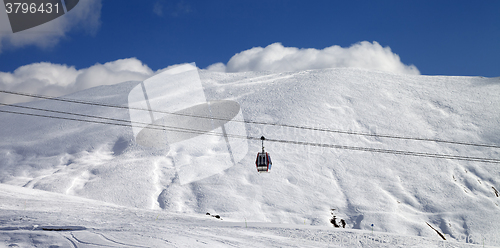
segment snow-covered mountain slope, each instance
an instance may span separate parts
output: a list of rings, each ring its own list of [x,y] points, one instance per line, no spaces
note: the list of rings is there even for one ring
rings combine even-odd
[[[353,229],[339,229],[330,227],[299,224],[286,224],[242,221],[236,222],[217,219],[207,215],[191,214],[183,214],[154,210],[125,207],[83,198],[4,184],[0,184],[0,247],[153,247],[347,247],[480,247],[466,243],[467,239],[456,241],[422,237]]]
[[[20,186],[87,198],[123,206],[190,214],[218,213],[227,221],[267,222],[285,224],[301,224],[330,227],[331,208],[338,219],[344,219],[349,229],[372,230],[376,231],[441,239],[427,223],[451,239],[460,240],[470,235],[482,235],[492,243],[492,237],[498,237],[500,228],[500,199],[495,192],[500,189],[500,164],[396,155],[269,142],[264,145],[274,160],[271,174],[258,174],[254,166],[255,156],[260,149],[260,141],[248,140],[249,151],[241,162],[219,174],[182,186],[166,150],[141,147],[134,143],[132,128],[47,118],[0,113],[0,183]],[[231,74],[199,71],[207,100],[232,100],[239,103],[245,120],[367,133],[436,139],[500,146],[500,80],[474,77],[415,76],[400,75],[352,69],[329,69],[284,73],[252,72]],[[343,134],[269,125],[246,124],[247,135],[253,137],[265,136],[271,139],[319,143],[500,159],[500,149],[444,143]],[[128,94],[140,82],[127,82],[111,86],[101,86],[66,96],[70,98],[126,106]],[[45,100],[22,104],[32,107],[130,120],[127,110]],[[20,111],[5,105],[1,110]]]

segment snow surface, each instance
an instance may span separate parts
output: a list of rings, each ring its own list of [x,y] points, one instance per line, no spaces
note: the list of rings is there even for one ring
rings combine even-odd
[[[240,162],[221,173],[189,184],[180,184],[175,168],[165,149],[146,148],[135,144],[132,128],[0,113],[0,242],[9,245],[49,247],[92,247],[96,246],[151,247],[235,246],[242,247],[331,247],[344,246],[381,247],[453,247],[483,245],[500,246],[500,199],[493,190],[500,189],[500,164],[416,157],[334,149],[269,142],[264,145],[273,158],[273,171],[268,174],[257,174],[254,163],[256,154],[260,149],[260,141],[248,140],[249,152]],[[370,133],[449,140],[500,146],[500,80],[495,78],[400,75],[353,69],[326,69],[277,73],[267,72],[221,73],[199,71],[207,100],[231,100],[239,103],[245,120]],[[351,135],[246,123],[247,135],[266,138],[480,157],[500,158],[500,149],[494,148]],[[70,94],[67,98],[126,106],[129,92],[141,82],[126,82],[110,86],[102,86]],[[128,110],[44,100],[22,104],[28,106],[129,120]],[[336,218],[346,220],[346,229],[334,228],[330,222],[332,208]],[[447,237],[444,242],[427,223]],[[206,212],[221,216],[222,220],[206,216]],[[1,110],[20,111],[5,105]]]

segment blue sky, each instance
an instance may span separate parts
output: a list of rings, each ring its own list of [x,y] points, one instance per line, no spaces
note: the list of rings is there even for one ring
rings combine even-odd
[[[240,0],[236,1],[224,0],[205,1],[185,0],[149,0],[133,1],[103,0],[99,14],[99,25],[90,29],[78,24],[72,26],[52,44],[41,47],[37,44],[15,45],[4,39],[0,56],[0,72],[11,72],[22,65],[43,62],[73,66],[77,69],[86,68],[97,63],[103,64],[115,60],[134,57],[154,70],[185,62],[195,62],[201,69],[217,62],[227,63],[234,54],[259,46],[264,47],[279,41],[284,47],[311,48],[321,49],[335,45],[346,47],[361,41],[377,42],[384,47],[390,47],[393,53],[398,54],[404,64],[416,66],[421,74],[499,77],[500,39],[500,1],[356,1]]]

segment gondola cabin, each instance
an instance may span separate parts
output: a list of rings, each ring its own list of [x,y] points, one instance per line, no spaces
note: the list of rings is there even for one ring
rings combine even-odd
[[[259,173],[266,172],[270,172],[272,164],[270,156],[267,152],[260,152],[257,154],[256,163],[257,170]]]

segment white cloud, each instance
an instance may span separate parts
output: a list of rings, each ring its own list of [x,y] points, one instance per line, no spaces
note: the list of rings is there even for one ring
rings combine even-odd
[[[210,71],[221,72],[225,72],[227,67],[226,66],[226,65],[220,62],[218,63],[216,63],[211,65],[206,68],[206,69]]]
[[[154,13],[159,16],[163,16],[163,6],[161,2],[157,1],[154,5],[153,10]]]
[[[383,47],[376,42],[371,43],[365,41],[353,45],[347,49],[337,46],[328,47],[322,50],[314,49],[302,49],[291,47],[285,47],[278,43],[272,44],[264,48],[256,47],[239,53],[233,56],[226,65],[222,63],[216,63],[209,66],[206,70],[222,72],[263,71],[292,71],[312,69],[343,67],[350,67],[384,71],[402,74],[420,74],[416,66],[403,64],[397,54],[393,53],[389,47]],[[59,96],[72,93],[81,90],[101,85],[109,85],[127,81],[142,81],[156,73],[159,73],[176,65],[154,71],[135,57],[113,61],[103,64],[97,64],[90,67],[78,70],[71,66],[43,62],[31,64],[20,67],[11,73],[0,72],[0,89],[54,96]],[[14,103],[34,100],[26,97],[18,97],[6,94],[0,94],[0,103]]]
[[[63,38],[68,31],[74,28],[80,28],[92,35],[95,35],[100,26],[101,0],[87,0],[83,1],[80,1],[72,10],[58,18],[33,28],[16,33],[12,33],[8,17],[3,4],[0,5],[0,53],[3,46],[21,47],[28,45],[35,45],[44,48],[53,46],[58,43],[61,38]]]
[[[96,64],[88,68],[77,70],[72,66],[54,64],[45,62],[26,65],[18,68],[12,73],[8,73],[0,72],[0,89],[6,90],[55,96],[59,96],[72,93],[81,90],[101,85],[109,85],[127,81],[141,81],[149,77],[154,73],[151,69],[136,58],[129,58],[114,61],[103,64]],[[32,98],[23,97],[6,94],[0,94],[0,102],[9,104],[19,102],[32,101]]]
[[[402,63],[399,56],[391,51],[390,47],[382,47],[379,43],[363,41],[355,44],[348,48],[343,48],[339,46],[332,46],[320,50],[311,48],[307,49],[303,48],[285,47],[280,43],[274,43],[264,48],[260,47],[255,47],[236,54],[231,58],[227,64],[217,63],[207,67],[207,70],[231,72],[254,71],[292,71],[313,69],[332,68],[346,67],[385,71],[400,74],[420,74],[419,70],[413,65],[406,65]]]
[[[163,18],[164,14],[170,17],[179,17],[183,15],[191,13],[193,11],[191,5],[184,0],[177,1],[173,1],[157,0],[154,5],[153,8],[153,13]]]
[[[192,12],[191,6],[187,3],[186,4],[185,0],[181,0],[176,4],[175,11],[173,14],[173,16],[179,16],[183,14],[187,14]]]

